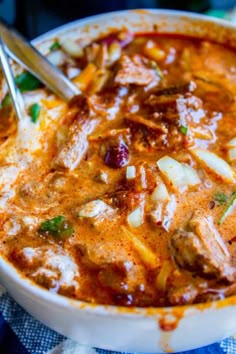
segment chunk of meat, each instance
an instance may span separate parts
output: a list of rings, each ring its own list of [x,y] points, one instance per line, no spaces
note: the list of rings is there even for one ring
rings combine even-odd
[[[104,202],[103,200],[97,199],[98,200],[94,200],[87,203],[82,206],[81,205],[77,211],[76,209],[76,216],[79,217],[80,221],[83,222],[88,223],[94,227],[97,231],[102,231],[104,227],[113,221],[118,217],[117,210],[113,208],[109,205]]]
[[[99,199],[95,200],[94,200],[87,203],[81,207],[80,207],[78,212],[78,216],[82,218],[91,218],[89,219],[98,218],[102,218],[106,217],[114,216],[114,212],[116,211],[107,204],[101,200]]]
[[[76,121],[70,126],[69,131],[68,137],[67,139],[60,149],[53,162],[53,165],[72,170],[74,170],[79,164],[86,152],[88,147],[88,141],[87,139],[88,135],[92,133],[94,129],[100,120],[94,119],[92,120],[87,120],[82,123],[77,121]]]
[[[119,111],[122,104],[122,97],[126,95],[127,93],[127,89],[123,87],[118,89],[114,88],[111,90],[104,92],[100,95],[98,94],[94,94],[89,97],[88,98],[88,103],[95,113],[96,114],[108,120],[114,120],[116,117]]]
[[[11,253],[10,257],[21,269],[25,269],[30,278],[34,279],[37,283],[47,288],[53,288],[57,290],[68,291],[73,291],[78,288],[79,284],[78,283],[79,272],[78,267],[72,258],[67,254],[57,247],[58,248],[40,247],[34,248],[30,247],[26,247],[22,249],[16,249]]]
[[[215,73],[211,73],[203,72],[205,73],[200,72],[196,72],[193,77],[197,84],[197,90],[198,94],[202,96],[206,106],[206,109],[213,110],[216,112],[223,112],[230,109],[234,103],[235,99],[233,93],[224,80],[222,80],[222,76]],[[216,101],[215,97],[219,98]]]
[[[214,301],[220,300],[230,296],[236,295],[236,283],[235,283],[228,285],[215,288],[213,287],[214,288],[209,287],[203,291],[197,296],[196,301],[196,302],[201,303],[201,302]]]
[[[155,204],[148,214],[150,220],[153,226],[156,227],[162,226],[163,227],[165,231],[169,232],[176,210],[177,206],[176,198],[174,194],[170,195],[170,199],[165,202]]]
[[[187,126],[187,123],[191,122],[198,123],[200,122],[201,118],[205,117],[205,112],[204,112],[201,99],[189,93],[183,95],[178,94],[164,95],[152,95],[146,100],[145,104],[151,106],[155,112],[162,113],[164,120],[171,122],[177,121],[179,126],[182,125]]]
[[[79,103],[78,107],[78,111],[76,117],[71,124],[68,131],[68,135],[65,141],[59,149],[53,161],[53,166],[74,170],[79,164],[86,152],[89,144],[87,138],[93,131],[98,124],[100,120],[92,116],[86,98],[81,98],[81,102],[77,100],[71,102],[71,105],[75,106]]]
[[[171,304],[174,305],[181,305],[190,304],[194,302],[198,294],[198,289],[193,284],[189,284],[181,287],[172,287],[168,292],[168,298]]]
[[[131,211],[138,207],[144,200],[145,196],[145,193],[142,193],[126,190],[122,191],[117,191],[109,194],[108,197],[112,204],[116,207],[117,207],[123,211]]]
[[[130,294],[130,301],[132,297],[132,294],[139,290],[140,286],[145,291],[148,286],[145,269],[143,265],[136,262],[130,259],[130,254],[126,253],[125,246],[118,254],[114,249],[106,250],[106,254],[104,256],[104,247],[101,247],[98,243],[96,246],[88,245],[84,246],[76,244],[78,260],[82,267],[85,267],[87,276],[92,271],[90,280],[93,284],[98,282],[104,291],[104,290],[115,296]],[[96,276],[96,281],[93,280]]]
[[[99,281],[104,287],[108,288],[113,291],[120,293],[127,293],[134,292],[138,288],[139,284],[144,284],[146,283],[144,267],[140,265],[135,264],[129,261],[124,262],[114,263],[109,263],[102,265],[99,271],[98,277]]]
[[[193,92],[196,88],[197,86],[195,82],[193,81],[189,81],[189,82],[178,85],[173,86],[165,88],[159,89],[156,92],[155,90],[155,95],[158,96],[164,95],[165,96],[173,95],[178,94],[184,94]]]
[[[126,86],[126,85],[133,84],[144,86],[148,85],[152,83],[155,84],[159,84],[160,79],[155,69],[150,65],[150,61],[145,58],[137,54],[130,57],[126,55],[123,55],[120,60],[120,70],[118,71],[114,81],[118,84]]]
[[[153,120],[147,119],[139,115],[134,114],[130,114],[125,117],[125,122],[127,122],[127,124],[131,126],[135,126],[136,125],[145,127],[148,130],[154,131],[158,133],[162,133],[163,134],[168,132],[168,130],[164,122],[154,122]]]
[[[185,95],[172,93],[172,88],[169,88],[168,94],[157,92],[157,94],[152,94],[144,101],[144,105],[148,111],[145,116],[134,114],[130,114],[126,115],[125,120],[126,125],[130,128],[131,132],[133,145],[136,150],[140,151],[159,150],[169,148],[173,148],[176,150],[183,150],[183,148],[188,148],[194,144],[195,138],[199,138],[199,132],[195,130],[199,127],[199,123],[206,123],[204,134],[201,134],[200,138],[207,139],[214,139],[214,135],[212,131],[212,123],[206,116],[202,102],[198,97],[194,96],[190,93],[186,93]],[[183,129],[187,131],[183,134]]]
[[[188,231],[184,230],[177,230],[172,236],[170,240],[170,245],[175,261],[180,267],[196,273],[203,277],[210,278],[215,278],[219,280],[226,280],[232,283],[236,278],[236,269],[230,264],[230,255],[221,237],[210,220],[204,217],[196,216],[190,220],[188,227]]]

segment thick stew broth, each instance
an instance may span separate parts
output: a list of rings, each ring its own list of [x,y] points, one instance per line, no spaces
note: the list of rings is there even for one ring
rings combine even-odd
[[[7,94],[2,95],[0,136],[2,140],[1,157],[1,222],[0,251],[23,274],[45,288],[70,297],[94,303],[145,307],[189,304],[214,300],[236,294],[236,117],[236,52],[221,45],[193,38],[120,32],[98,40],[83,49],[75,43],[61,43],[57,38],[49,49],[48,56],[81,90],[81,94],[66,105],[39,84],[31,89],[27,87],[27,80],[33,80],[26,72],[26,87],[22,89],[28,113],[23,126],[16,128]]]

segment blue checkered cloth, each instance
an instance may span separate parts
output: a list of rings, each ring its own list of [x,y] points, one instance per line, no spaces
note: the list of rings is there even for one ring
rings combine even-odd
[[[84,346],[67,339],[61,335],[51,330],[39,322],[22,309],[7,293],[0,285],[0,354],[107,354],[118,353]],[[199,349],[186,352],[184,354],[236,354],[236,338],[231,337],[218,343]]]

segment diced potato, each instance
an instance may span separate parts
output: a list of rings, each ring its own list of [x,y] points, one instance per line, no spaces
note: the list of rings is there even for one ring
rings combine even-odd
[[[161,61],[165,59],[166,55],[166,54],[163,50],[158,47],[156,43],[150,40],[146,43],[146,44],[143,51],[145,52],[143,53],[151,59],[157,61]]]
[[[130,226],[136,228],[142,225],[143,221],[143,208],[144,207],[140,206],[134,210],[128,215],[127,220]]]
[[[215,176],[223,180],[224,182],[229,183],[234,183],[235,181],[235,176],[234,172],[227,162],[218,156],[214,153],[205,150],[199,149],[194,149],[190,151],[193,153],[192,154],[196,157],[199,162],[211,172],[215,174]]]
[[[127,166],[126,171],[126,178],[127,180],[134,179],[136,176],[136,170],[135,166]]]
[[[64,51],[73,57],[78,58],[82,57],[84,55],[84,51],[81,45],[79,44],[74,40],[70,38],[65,38],[61,40],[60,44]]]

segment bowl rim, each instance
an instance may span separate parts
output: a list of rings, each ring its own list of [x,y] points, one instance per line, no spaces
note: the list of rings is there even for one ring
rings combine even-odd
[[[197,312],[213,309],[219,309],[231,306],[236,306],[236,295],[231,296],[223,299],[209,302],[186,305],[181,305],[169,307],[133,307],[98,304],[88,302],[67,297],[63,295],[48,290],[42,287],[23,274],[1,255],[0,257],[0,266],[10,279],[14,282],[26,292],[36,297],[41,300],[45,300],[50,303],[59,307],[70,309],[72,308],[87,313],[101,315],[105,316],[108,315],[114,316],[118,315],[124,317],[154,317],[167,314],[181,315],[186,313],[191,316]]]
[[[156,15],[170,16],[178,18],[179,17],[184,17],[191,20],[200,20],[204,22],[208,22],[217,24],[229,29],[236,30],[236,25],[224,19],[209,16],[209,15],[195,13],[190,11],[188,12],[186,11],[167,9],[138,8],[140,9],[132,9],[115,11],[88,16],[84,18],[78,19],[62,25],[50,30],[43,34],[33,39],[31,42],[33,45],[37,45],[44,41],[49,39],[55,35],[59,35],[63,32],[68,32],[76,26],[83,26],[90,23],[96,20],[103,19],[105,17],[109,18],[115,16],[120,16],[125,15],[130,13],[133,14]]]
[[[67,297],[57,293],[47,290],[31,280],[24,275],[2,255],[0,255],[0,272],[4,272],[9,279],[14,282],[26,292],[34,296],[40,300],[45,300],[51,304],[68,309],[72,308],[87,313],[105,316],[109,315],[113,316],[132,317],[154,317],[159,315],[163,315],[171,313],[180,314],[187,313],[191,316],[197,312],[213,309],[219,309],[231,306],[236,306],[236,295],[231,296],[226,298],[210,302],[185,305],[180,305],[169,307],[133,307],[109,305],[97,304],[92,303]],[[159,9],[134,9],[126,10],[116,11],[90,16],[70,22],[49,31],[39,36],[30,42],[34,45],[39,45],[44,42],[68,32],[76,27],[81,27],[94,22],[99,19],[110,18],[114,16],[120,16],[130,14],[161,15],[166,16],[170,16],[174,18],[185,18],[189,20],[198,20],[209,23],[213,23],[222,27],[236,31],[236,26],[233,24],[224,20],[196,13],[183,11]]]

